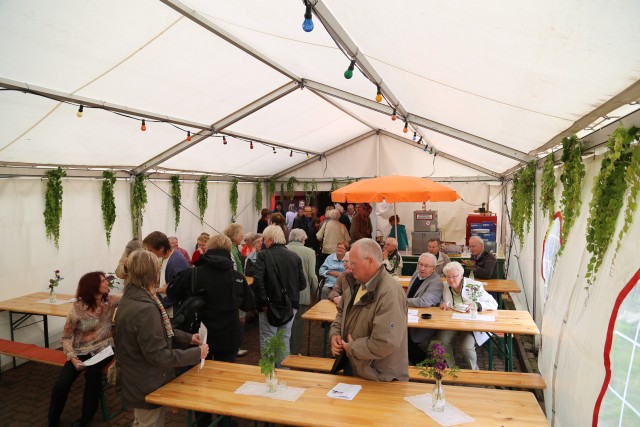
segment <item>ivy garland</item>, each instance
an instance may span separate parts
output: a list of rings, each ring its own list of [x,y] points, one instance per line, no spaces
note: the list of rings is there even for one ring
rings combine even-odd
[[[312,197],[314,200],[317,194],[317,184],[314,177],[314,179],[312,179],[311,189]]]
[[[330,191],[332,192],[338,189],[338,182],[336,178],[333,178],[331,185],[331,187]]]
[[[555,214],[555,189],[557,184],[554,172],[554,159],[553,152],[546,157],[543,167],[541,179],[541,186],[540,207],[543,213],[545,213],[551,223],[552,222]]]
[[[263,180],[259,178],[256,182],[255,189],[256,194],[255,195],[254,206],[256,210],[256,211],[260,212],[262,210],[263,196],[263,189],[262,191],[263,184]]]
[[[287,192],[288,200],[293,200],[295,196],[295,185],[298,184],[298,180],[293,176],[288,179],[287,184]]]
[[[563,146],[562,161],[564,165],[560,180],[563,185],[563,189],[560,203],[562,208],[562,223],[561,240],[563,243],[559,251],[559,255],[563,252],[567,238],[576,218],[579,214],[582,202],[581,195],[582,182],[585,176],[585,168],[582,159],[582,142],[574,135],[563,139]]]
[[[180,221],[181,194],[181,190],[180,186],[179,175],[174,175],[170,177],[171,185],[171,195],[175,216],[175,229],[176,231]]]
[[[511,221],[513,229],[517,236],[520,242],[521,249],[524,241],[525,225],[527,234],[529,232],[535,195],[535,184],[536,162],[532,161],[526,166],[517,171],[513,178],[512,201],[512,210]]]
[[[349,177],[346,185],[349,185],[353,183],[353,179],[350,178]]]
[[[305,203],[306,205],[310,205],[311,199],[311,193],[309,189],[310,187],[308,182],[306,180],[303,184],[303,191],[305,195]]]
[[[280,185],[280,201],[283,202],[284,200],[285,195],[285,191],[284,182],[281,182]]]
[[[273,198],[276,192],[276,183],[274,178],[272,177],[271,177],[268,182],[267,194],[269,202]]]
[[[592,192],[593,196],[589,208],[589,217],[587,221],[587,249],[591,255],[586,274],[587,282],[587,289],[594,283],[596,274],[602,263],[605,254],[613,238],[618,217],[623,206],[628,184],[626,180],[627,171],[632,162],[633,153],[630,145],[635,139],[636,128],[626,129],[621,125],[610,135],[607,145],[607,151],[602,161],[599,174],[595,177]],[[631,201],[634,205],[636,200]],[[625,223],[627,220],[625,212]],[[624,225],[628,228],[629,224]]]
[[[116,180],[115,174],[111,171],[103,171],[103,177],[102,190],[101,194],[102,198],[102,212],[104,227],[105,228],[107,244],[110,245],[110,241],[113,224],[115,223],[116,215],[116,209],[114,191],[114,187]]]
[[[626,234],[633,219],[633,215],[637,208],[637,203],[638,195],[640,192],[640,145],[636,145],[632,153],[631,161],[625,175],[625,180],[629,189],[629,194],[626,201],[627,205],[625,210],[623,226],[618,236],[618,240],[615,251],[616,255],[620,247],[622,237]],[[636,139],[639,139],[638,129],[636,131]]]
[[[45,195],[45,209],[43,212],[45,226],[46,238],[54,240],[55,248],[59,248],[60,223],[62,215],[63,189],[61,179],[66,176],[66,172],[59,167],[56,169],[45,172],[48,180]]]
[[[134,238],[140,238],[138,231],[141,227],[143,223],[143,214],[147,201],[147,194],[144,182],[147,177],[142,174],[134,176],[131,206],[133,233],[132,232]]]
[[[208,175],[204,175],[199,178],[197,189],[197,202],[199,210],[199,218],[202,226],[204,221],[204,214],[208,206]]]
[[[238,180],[234,178],[232,182],[230,193],[231,218],[231,223],[235,222],[237,213],[238,201]]]

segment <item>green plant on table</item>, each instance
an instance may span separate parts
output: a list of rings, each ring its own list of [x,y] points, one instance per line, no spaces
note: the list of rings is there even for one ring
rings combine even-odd
[[[447,367],[446,357],[450,355],[446,353],[441,341],[435,340],[430,343],[426,358],[415,366],[420,369],[419,374],[424,377],[431,378],[437,381],[442,380],[447,375],[454,379],[457,378],[458,367],[454,365],[455,366]]]
[[[55,269],[57,270],[54,270],[54,278],[48,280],[50,281],[49,286],[48,284],[49,289],[49,293],[52,294],[55,292],[55,288],[59,285],[60,281],[64,280],[64,279],[61,275],[59,269]]]
[[[284,341],[284,329],[278,329],[276,334],[266,339],[264,345],[261,349],[261,357],[259,361],[259,365],[261,370],[261,373],[270,377],[275,370],[275,365],[281,361],[286,355],[286,347]]]

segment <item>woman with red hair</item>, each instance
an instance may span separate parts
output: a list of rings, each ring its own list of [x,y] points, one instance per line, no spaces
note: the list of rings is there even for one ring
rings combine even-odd
[[[52,391],[49,412],[49,426],[58,426],[72,384],[81,372],[85,371],[85,383],[81,418],[72,425],[77,426],[88,426],[97,409],[102,385],[102,368],[111,361],[112,356],[92,366],[84,366],[83,362],[108,347],[113,346],[112,329],[112,318],[120,297],[109,296],[109,284],[103,272],[92,272],[86,274],[80,279],[76,293],[76,301],[73,305],[68,315],[61,339],[63,350],[68,360],[63,367]]]

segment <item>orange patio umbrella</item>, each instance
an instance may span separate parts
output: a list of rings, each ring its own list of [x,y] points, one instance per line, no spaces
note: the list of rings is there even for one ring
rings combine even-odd
[[[333,202],[359,203],[384,202],[388,203],[409,202],[453,202],[460,198],[459,194],[453,189],[425,178],[420,177],[391,175],[362,180],[348,185],[332,192],[331,196]]]

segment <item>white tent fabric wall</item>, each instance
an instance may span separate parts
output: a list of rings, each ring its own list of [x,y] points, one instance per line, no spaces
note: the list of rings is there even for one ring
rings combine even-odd
[[[620,291],[640,266],[637,261],[637,242],[640,238],[640,222],[635,221],[624,239],[614,266],[612,268],[613,245],[607,253],[589,297],[584,289],[586,282],[584,275],[590,256],[586,249],[585,233],[594,175],[599,172],[602,156],[585,160],[587,173],[582,188],[582,210],[571,231],[563,253],[557,260],[551,283],[547,304],[543,308],[544,284],[540,274],[542,246],[549,221],[539,213],[537,228],[532,224],[531,232],[526,236],[523,249],[512,248],[508,277],[519,282],[523,289],[523,294],[510,294],[520,309],[533,309],[533,274],[538,282],[536,295],[536,318],[542,336],[538,364],[547,386],[544,392],[547,418],[556,426],[590,425],[595,401],[604,380],[603,352],[607,329],[613,305]],[[533,244],[533,232],[538,233],[535,250]],[[534,249],[537,255],[535,266],[532,262]],[[619,220],[616,237],[621,225]],[[559,202],[559,188],[556,194]],[[516,259],[516,255],[520,257],[520,263]]]

